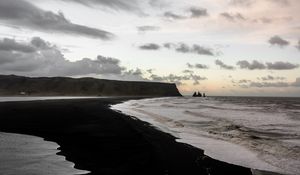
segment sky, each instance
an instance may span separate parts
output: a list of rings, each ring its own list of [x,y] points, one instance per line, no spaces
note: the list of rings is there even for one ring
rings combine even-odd
[[[98,78],[119,80],[164,82],[175,83],[182,94],[186,95],[191,94],[195,91],[205,92],[209,95],[252,96],[300,96],[300,0],[148,0],[0,0],[0,74],[11,74],[34,77],[43,76],[93,77]]]

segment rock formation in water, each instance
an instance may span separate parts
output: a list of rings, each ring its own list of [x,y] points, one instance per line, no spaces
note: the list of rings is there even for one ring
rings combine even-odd
[[[198,97],[202,97],[202,94],[198,91],[197,95]]]
[[[195,91],[194,94],[191,96],[196,97],[197,95],[197,93]]]
[[[181,96],[175,84],[167,83],[149,82],[127,81],[121,81],[109,80],[90,78],[79,78],[57,77],[41,77],[33,78],[20,76],[10,75],[0,75],[0,96],[15,96],[19,95],[36,96]]]
[[[203,95],[198,91],[199,92],[194,92],[192,96],[195,97],[206,97],[206,94],[204,92]]]

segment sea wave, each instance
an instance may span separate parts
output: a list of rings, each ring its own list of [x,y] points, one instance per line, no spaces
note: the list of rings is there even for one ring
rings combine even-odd
[[[195,98],[183,97],[169,97],[167,98],[156,98],[137,100],[131,100],[120,104],[114,105],[111,108],[136,117],[150,123],[155,127],[165,132],[172,134],[177,137],[179,142],[187,143],[205,150],[205,154],[219,160],[256,169],[288,174],[300,174],[300,123],[299,119],[300,109],[300,99],[296,98],[228,97]]]

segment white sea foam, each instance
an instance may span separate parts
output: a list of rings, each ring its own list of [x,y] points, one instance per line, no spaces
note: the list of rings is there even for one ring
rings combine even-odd
[[[205,154],[219,160],[256,169],[289,174],[300,174],[300,146],[299,148],[300,133],[299,108],[300,100],[298,99],[237,98],[197,98],[172,97],[168,98],[157,98],[138,100],[133,100],[112,106],[111,108],[136,117],[140,119],[148,122],[162,131],[170,133],[177,137],[179,142],[187,143],[205,150]]]
[[[18,134],[6,133],[0,132],[0,174],[7,175],[32,175],[36,174],[43,175],[63,175],[86,174],[90,172],[88,171],[79,170],[74,168],[74,164],[72,162],[66,161],[64,156],[57,155],[59,146],[53,142],[46,141],[42,138],[33,136]]]

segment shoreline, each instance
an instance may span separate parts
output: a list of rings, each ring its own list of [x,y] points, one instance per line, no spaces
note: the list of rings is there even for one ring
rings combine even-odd
[[[155,129],[147,123],[133,118],[110,109],[110,105],[119,103],[123,101],[137,98],[117,98],[92,99],[50,100],[18,102],[4,102],[0,103],[0,124],[1,132],[8,132],[32,135],[44,138],[45,140],[55,142],[60,146],[58,155],[64,155],[68,161],[75,163],[75,168],[92,172],[89,174],[212,174],[236,174],[243,175],[252,174],[250,169],[226,163],[209,158],[203,154],[204,151],[186,144],[176,142],[176,138],[171,135]]]

